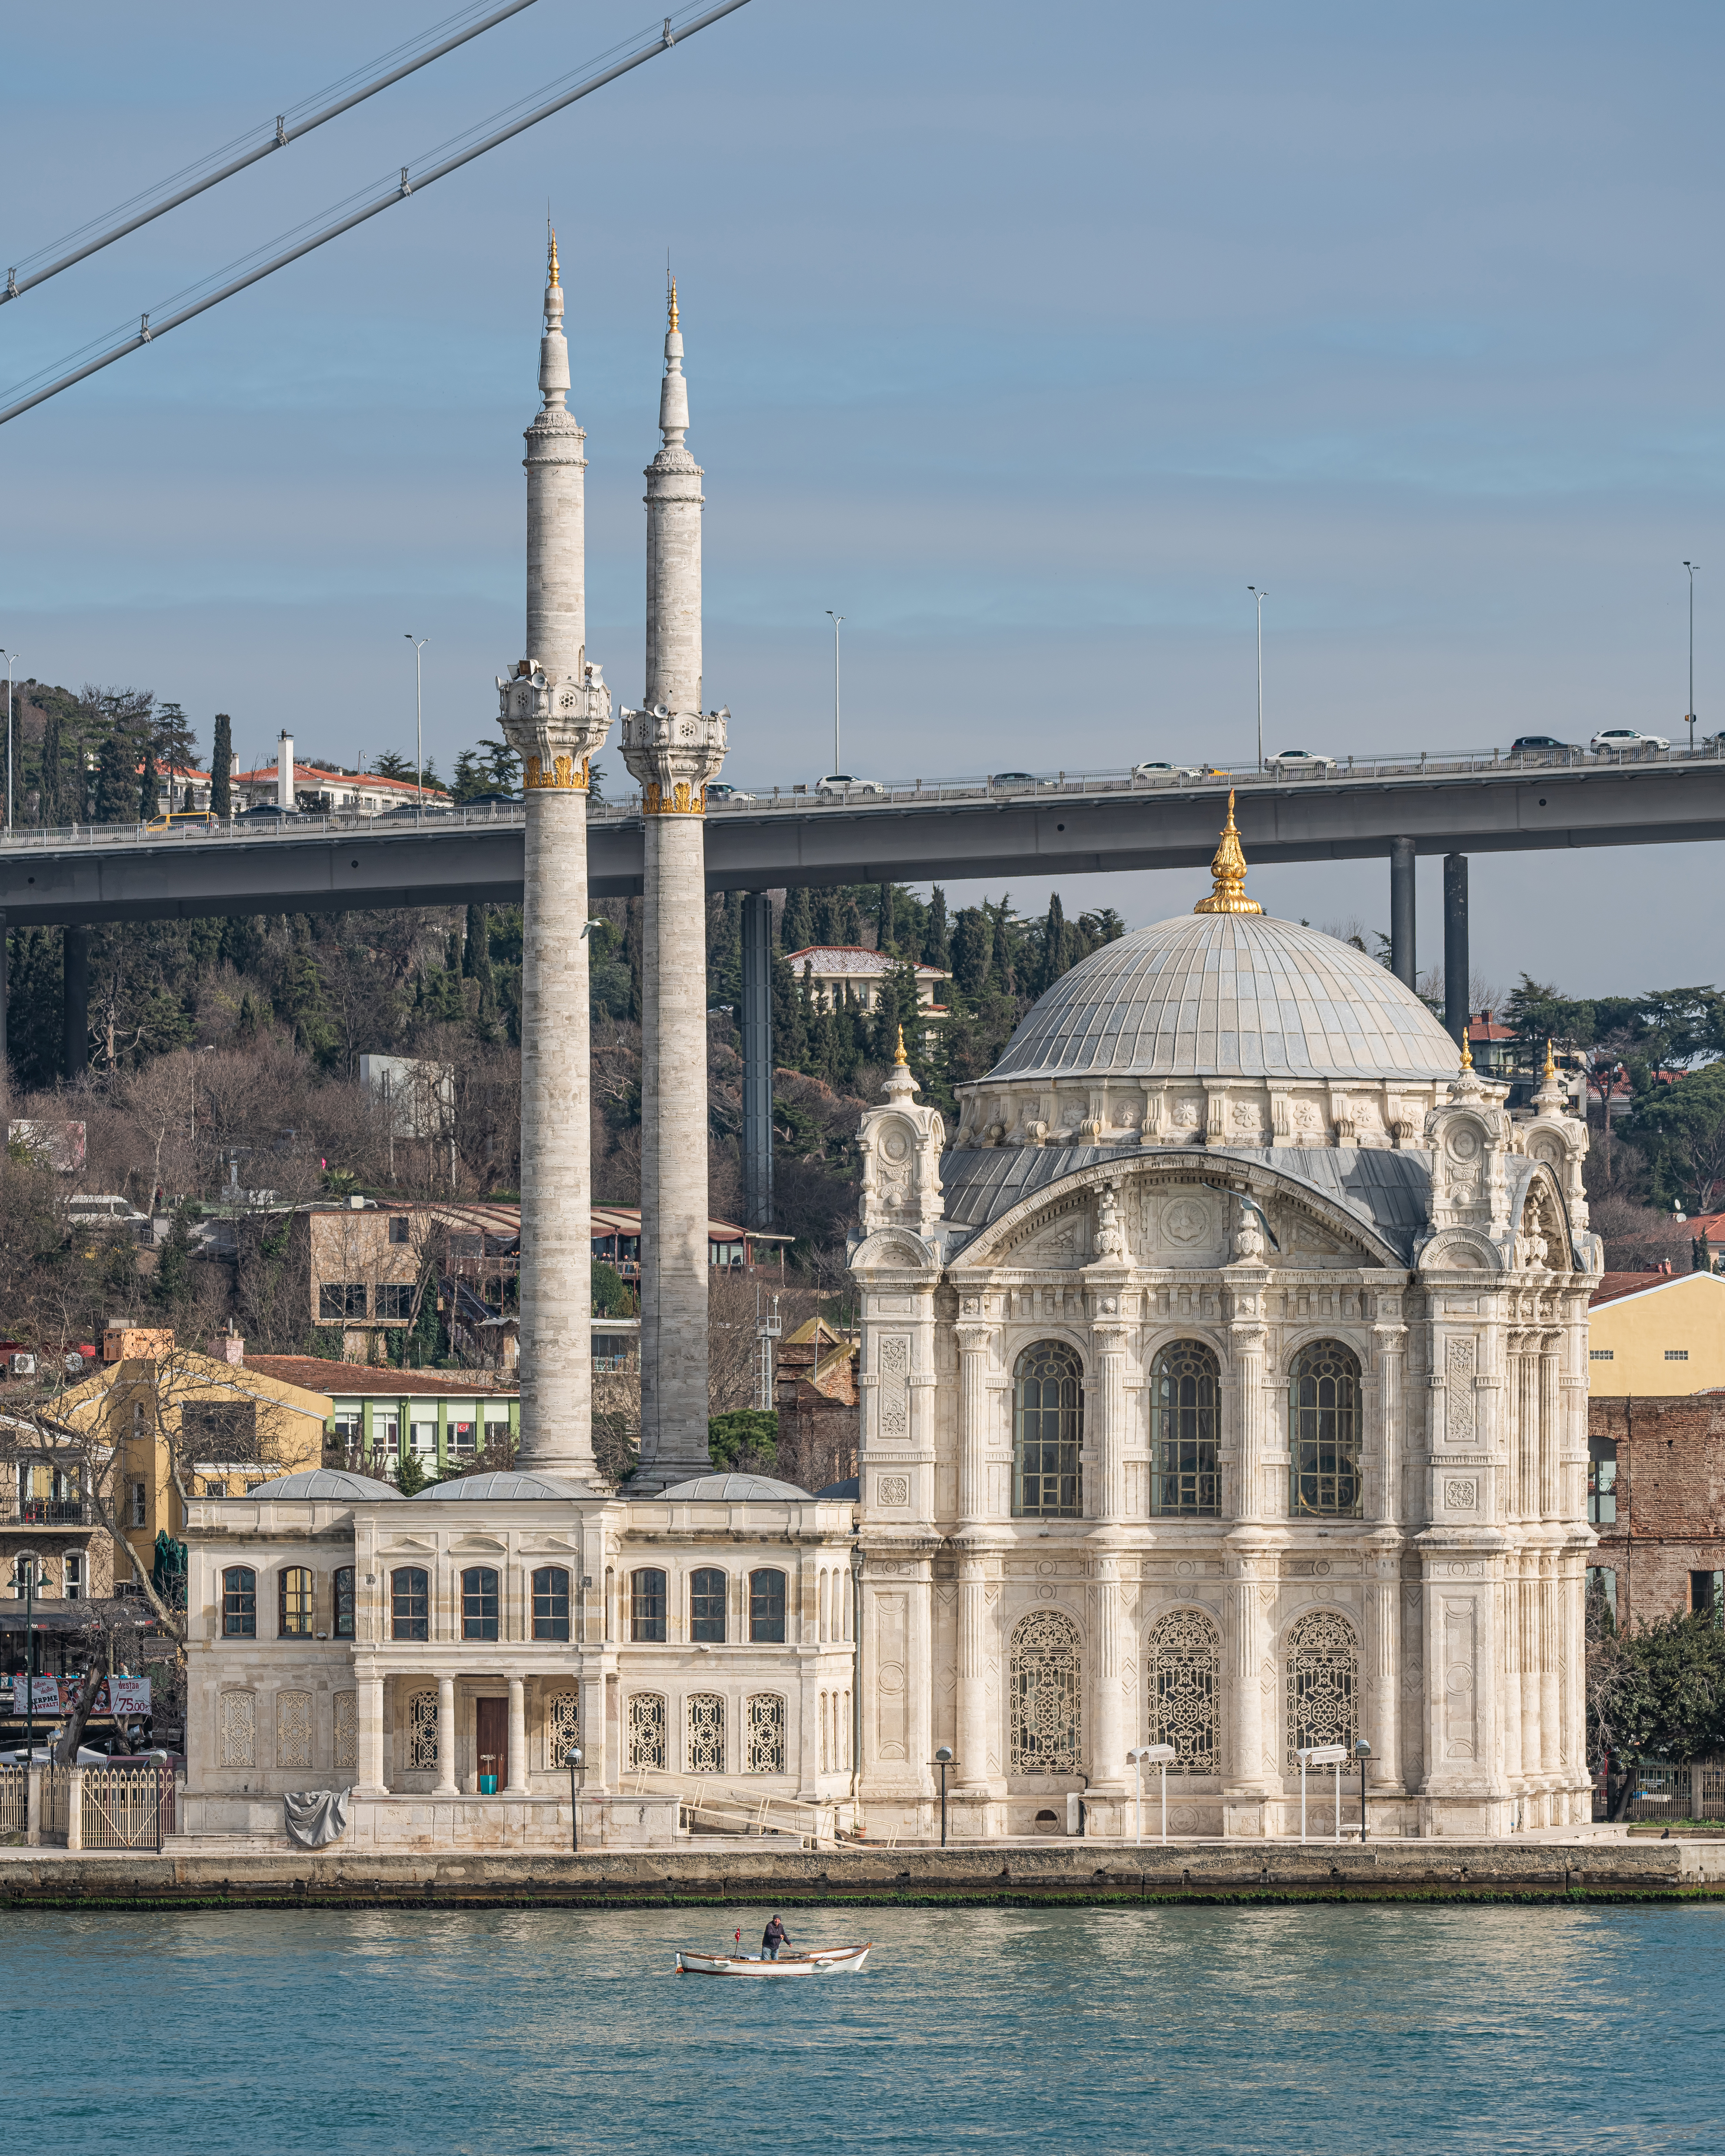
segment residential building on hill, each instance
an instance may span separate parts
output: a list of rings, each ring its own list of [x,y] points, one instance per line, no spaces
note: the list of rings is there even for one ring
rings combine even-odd
[[[326,1396],[330,1406],[324,1432],[330,1456],[359,1472],[394,1482],[402,1457],[411,1454],[429,1474],[444,1474],[516,1441],[520,1427],[520,1392],[514,1380],[490,1372],[393,1369],[302,1356],[254,1355],[244,1367],[278,1383]]]
[[[1656,1274],[1609,1272],[1602,1275],[1589,1299],[1589,1392],[1593,1397],[1679,1397],[1725,1386],[1725,1278],[1709,1273]]]
[[[814,1008],[824,1010],[840,1009],[849,998],[864,1010],[878,1008],[884,983],[904,963],[890,953],[857,947],[815,946],[788,953],[786,960],[800,989],[807,979]],[[938,998],[944,983],[952,978],[951,973],[917,962],[911,968],[916,977],[919,1006],[936,1017],[947,1015],[947,1005]]]

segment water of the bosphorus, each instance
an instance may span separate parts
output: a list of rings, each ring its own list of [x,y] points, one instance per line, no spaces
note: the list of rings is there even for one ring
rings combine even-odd
[[[1382,2151],[1612,2152],[1612,2156],[1725,2153],[1725,1907],[1434,1907],[784,1912],[795,1943],[877,1942],[865,1974],[771,1984],[672,1976],[675,1946],[718,1947],[739,1924],[751,1946],[770,1911],[14,1913],[0,1919],[5,2103],[13,2147],[59,2156],[131,2147],[193,2156],[316,2152],[318,2156],[533,2156],[534,2152],[1021,2152],[1060,2156],[1201,2152],[1201,2156],[1377,2156]]]

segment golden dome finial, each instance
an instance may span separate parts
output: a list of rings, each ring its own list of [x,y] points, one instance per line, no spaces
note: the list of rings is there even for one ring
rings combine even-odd
[[[1245,896],[1244,884],[1247,866],[1235,820],[1235,793],[1230,788],[1226,823],[1211,865],[1213,892],[1194,906],[1195,913],[1260,914],[1263,909],[1258,903]]]
[[[1548,1038],[1546,1055],[1543,1070],[1543,1076],[1548,1081],[1555,1077],[1557,1074],[1551,1038]]]
[[[898,1026],[895,1066],[906,1066],[908,1060],[905,1047],[903,1027],[901,1024]]]
[[[549,240],[548,249],[549,265],[548,285],[552,287],[558,287],[560,280],[557,239],[554,227],[548,226]]]
[[[677,332],[679,326],[679,314],[675,280],[674,276],[670,279],[669,305],[668,310],[669,329],[671,333]]]
[[[1461,1049],[1461,1068],[1465,1072],[1472,1070],[1473,1066],[1467,1028],[1465,1024]]]

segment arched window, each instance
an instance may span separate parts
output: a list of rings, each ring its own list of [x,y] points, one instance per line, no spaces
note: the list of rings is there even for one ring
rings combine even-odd
[[[566,1569],[556,1566],[536,1568],[531,1574],[532,1609],[532,1636],[536,1640],[567,1641],[570,1639],[570,1575]]]
[[[726,1637],[726,1576],[722,1569],[704,1567],[695,1571],[691,1577],[690,1598],[691,1640],[696,1643],[724,1643]]]
[[[628,1719],[628,1764],[630,1771],[665,1770],[667,1764],[666,1727],[667,1724],[666,1702],[663,1695],[639,1691],[629,1696]]]
[[[708,1693],[691,1695],[687,1702],[687,1768],[691,1773],[720,1774],[724,1773],[725,1704],[722,1696]]]
[[[546,1727],[547,1767],[558,1769],[564,1766],[570,1749],[579,1743],[579,1695],[573,1691],[552,1694],[547,1702]]]
[[[785,1770],[786,1706],[783,1697],[777,1694],[752,1695],[747,1701],[747,1718],[745,1772],[752,1774],[782,1774]]]
[[[488,1566],[465,1568],[462,1573],[462,1635],[465,1640],[495,1640],[499,1635],[499,1573]]]
[[[311,1637],[313,1627],[313,1574],[308,1568],[286,1567],[279,1573],[279,1637]]]
[[[1014,1516],[1018,1517],[1078,1517],[1081,1508],[1079,1454],[1082,1440],[1082,1371],[1077,1351],[1064,1342],[1048,1341],[1034,1344],[1020,1354],[1015,1368],[1014,1414]]]
[[[256,1574],[250,1567],[236,1566],[225,1568],[223,1573],[223,1629],[224,1637],[256,1637]]]
[[[429,1636],[429,1573],[424,1568],[408,1567],[395,1569],[391,1575],[392,1599],[392,1637],[398,1641],[428,1640]]]
[[[1347,1347],[1335,1341],[1319,1341],[1302,1348],[1294,1360],[1290,1385],[1291,1512],[1296,1516],[1358,1517],[1363,1506],[1360,1457],[1360,1375],[1358,1360]]]
[[[664,1643],[666,1639],[667,1593],[665,1572],[660,1568],[642,1568],[631,1574],[631,1639],[637,1643]]]
[[[752,1643],[783,1644],[786,1637],[786,1574],[781,1570],[761,1568],[750,1573],[750,1639]]]
[[[354,1639],[356,1632],[355,1567],[336,1568],[333,1576],[334,1636],[338,1639]]]
[[[1173,1772],[1212,1775],[1219,1772],[1218,1693],[1219,1640],[1216,1628],[1201,1611],[1183,1609],[1167,1614],[1151,1629],[1147,1646],[1149,1744],[1173,1746],[1178,1756]]]
[[[1351,1748],[1358,1736],[1358,1645],[1352,1626],[1338,1613],[1319,1609],[1300,1619],[1287,1635],[1286,1675],[1286,1753],[1289,1771],[1296,1771],[1298,1750],[1338,1743]]]
[[[1151,1370],[1152,1513],[1158,1516],[1216,1516],[1220,1511],[1220,1491],[1218,1465],[1219,1368],[1214,1352],[1202,1342],[1183,1340],[1170,1343],[1156,1355]]]
[[[1021,1620],[1014,1630],[1010,1642],[1009,1725],[1010,1773],[1014,1776],[1076,1774],[1079,1770],[1081,1722],[1081,1666],[1078,1635],[1071,1620],[1055,1609],[1038,1609]]]

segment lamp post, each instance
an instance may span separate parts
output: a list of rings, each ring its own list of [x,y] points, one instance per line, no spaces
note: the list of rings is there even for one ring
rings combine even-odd
[[[577,1774],[583,1763],[583,1756],[578,1743],[572,1743],[565,1753],[565,1763],[568,1768],[570,1775],[572,1810],[572,1853],[578,1853],[578,1818],[577,1789]]]
[[[1695,573],[1702,564],[1699,561],[1686,561],[1683,569],[1688,569],[1688,752],[1695,756]],[[11,715],[7,718],[7,800],[11,801]],[[11,705],[7,705],[7,711],[11,714]],[[11,808],[6,814],[11,818]]]
[[[6,656],[8,669],[8,688],[6,740],[6,792],[4,825],[7,834],[10,835],[13,824],[13,677],[18,654],[8,649],[0,647],[0,655]]]
[[[48,1589],[52,1584],[34,1553],[27,1551],[20,1553],[15,1562],[12,1584],[15,1589],[22,1589],[26,1603],[26,1732],[25,1764],[28,1767],[33,1761],[33,1681],[35,1677],[33,1622],[33,1604],[37,1588]]]
[[[1341,1768],[1350,1758],[1348,1748],[1344,1743],[1301,1748],[1296,1753],[1301,1768],[1301,1841],[1307,1841],[1307,1774],[1308,1768],[1330,1765],[1334,1768],[1335,1789],[1334,1840],[1340,1841],[1340,1816],[1339,1779]]]
[[[829,609],[826,612],[834,623],[834,747],[833,770],[836,776],[839,768],[839,722],[840,707],[839,688],[839,626],[845,617]]]
[[[1257,763],[1260,773],[1264,767],[1263,724],[1262,605],[1267,592],[1249,583],[1247,589],[1255,598],[1256,610],[1257,635]]]
[[[1367,1740],[1360,1738],[1354,1744],[1353,1755],[1359,1765],[1361,1799],[1361,1841],[1363,1845],[1368,1835],[1366,1781],[1368,1763],[1372,1755],[1372,1748]]]
[[[1175,1747],[1165,1743],[1130,1749],[1127,1757],[1134,1768],[1135,1786],[1135,1833],[1137,1845],[1142,1845],[1142,1767],[1146,1763],[1158,1765],[1160,1771],[1161,1842],[1165,1845],[1168,1839],[1168,1817],[1166,1780],[1168,1766],[1177,1762],[1178,1753]]]
[[[423,690],[421,653],[429,637],[415,639],[410,633],[403,633],[405,639],[414,644],[416,689],[416,821],[423,813]]]
[[[947,1839],[947,1778],[949,1768],[956,1763],[951,1748],[942,1746],[937,1748],[934,1760],[931,1763],[938,1768],[940,1775],[941,1845],[944,1850]]]

